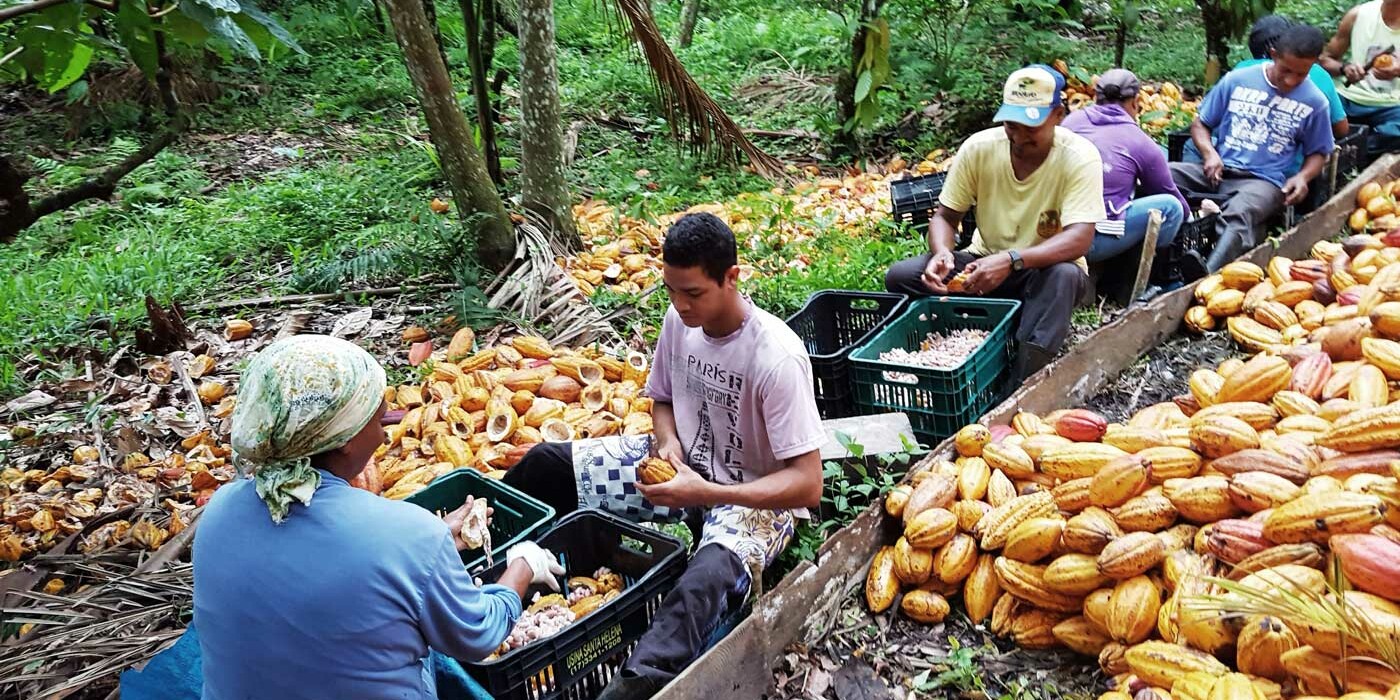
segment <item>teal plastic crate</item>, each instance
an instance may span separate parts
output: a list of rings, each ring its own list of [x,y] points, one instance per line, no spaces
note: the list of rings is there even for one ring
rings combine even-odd
[[[901,411],[908,416],[916,436],[928,444],[935,444],[981,416],[1008,393],[1006,377],[1014,351],[1013,326],[1021,302],[1013,300],[949,297],[933,297],[911,300],[903,312],[873,338],[850,354],[852,377],[858,409],[864,415]],[[964,329],[988,330],[987,340],[958,367],[945,370],[880,361],[880,353],[897,348],[915,350],[927,334]],[[886,373],[907,374],[913,381],[905,382],[889,377]]]
[[[405,500],[433,512],[449,512],[463,505],[469,495],[479,499],[485,497],[494,511],[489,528],[495,561],[502,561],[507,549],[518,542],[532,538],[553,522],[556,513],[552,507],[496,479],[487,477],[472,469],[459,469],[443,475]],[[461,558],[470,573],[475,575],[488,568],[485,551],[479,549],[461,551]]]

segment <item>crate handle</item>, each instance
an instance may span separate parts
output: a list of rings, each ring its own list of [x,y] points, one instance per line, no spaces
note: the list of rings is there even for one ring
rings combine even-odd
[[[849,300],[848,308],[852,310],[871,311],[876,311],[880,310],[880,301],[876,299],[864,298],[855,298]]]
[[[972,306],[954,305],[951,310],[958,315],[968,317],[987,318],[991,315],[989,310],[985,307],[979,306]]]

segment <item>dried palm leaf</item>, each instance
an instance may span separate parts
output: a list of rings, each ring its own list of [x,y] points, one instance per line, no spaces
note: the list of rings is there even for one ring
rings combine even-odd
[[[1343,653],[1343,658],[1370,658],[1400,672],[1400,640],[1394,637],[1390,628],[1375,624],[1366,613],[1354,604],[1348,604],[1342,592],[1348,589],[1340,570],[1333,570],[1325,590],[1317,591],[1290,580],[1279,571],[1273,573],[1290,585],[1254,588],[1226,578],[1208,577],[1204,581],[1226,592],[1222,595],[1201,595],[1185,597],[1181,603],[1185,609],[1236,616],[1266,615],[1297,627],[1308,626],[1337,632],[1344,652],[1349,648],[1369,650],[1367,656]]]
[[[724,158],[737,160],[740,155],[746,157],[757,173],[771,181],[783,177],[782,163],[750,142],[741,129],[689,74],[669,46],[656,24],[646,0],[610,0],[602,3],[610,18],[619,19],[620,28],[632,41],[648,68],[652,82],[662,104],[663,113],[674,136],[688,143],[693,151],[717,154]]]

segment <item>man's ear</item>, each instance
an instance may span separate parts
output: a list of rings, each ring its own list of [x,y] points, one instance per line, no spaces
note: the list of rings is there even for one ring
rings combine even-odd
[[[724,279],[726,285],[733,285],[736,289],[739,280],[740,268],[736,265],[732,266],[725,272]]]

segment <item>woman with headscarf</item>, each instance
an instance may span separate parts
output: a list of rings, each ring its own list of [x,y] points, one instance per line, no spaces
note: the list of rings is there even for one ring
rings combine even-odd
[[[478,660],[492,653],[507,636],[521,612],[521,599],[531,582],[557,588],[562,566],[546,551],[527,541],[507,552],[508,567],[496,585],[476,586],[458,556],[465,545],[458,534],[465,509],[440,518],[412,504],[386,499],[349,485],[383,442],[385,372],[368,353],[348,341],[308,334],[274,342],[254,357],[243,374],[230,432],[235,464],[253,476],[224,486],[214,495],[200,521],[194,544],[194,620],[201,646],[205,698],[279,698],[431,699],[437,697],[429,648],[458,659]]]
[[[1148,225],[1149,210],[1159,210],[1163,217],[1156,244],[1158,264],[1153,267],[1152,294],[1172,285],[1164,251],[1174,239],[1190,206],[1173,181],[1164,153],[1137,123],[1137,98],[1142,85],[1133,73],[1124,69],[1112,69],[1101,75],[1095,87],[1095,104],[1073,113],[1061,125],[1094,143],[1103,161],[1104,200],[1107,218],[1096,225],[1094,241],[1086,258],[1091,263],[1108,260],[1140,245],[1144,239]]]

